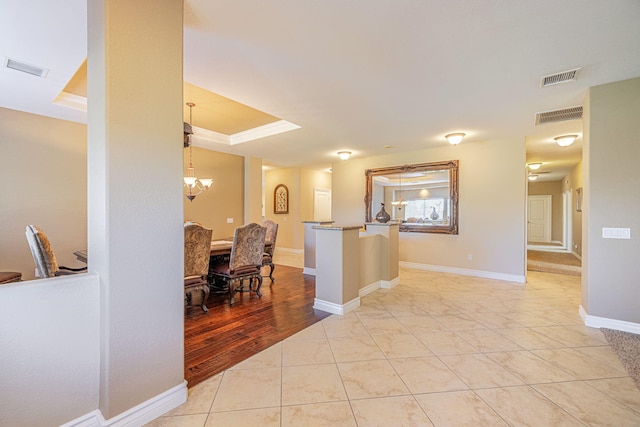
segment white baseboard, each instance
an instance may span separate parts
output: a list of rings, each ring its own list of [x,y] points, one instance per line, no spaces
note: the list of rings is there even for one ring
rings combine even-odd
[[[276,247],[274,255],[278,252],[282,252],[294,254],[302,254],[304,253],[304,249],[300,249],[281,247]]]
[[[383,280],[380,281],[380,287],[386,289],[390,289],[400,284],[400,278],[398,277],[395,278],[389,281]]]
[[[381,288],[381,281],[377,281],[365,286],[359,290],[359,297],[361,298]]]
[[[343,305],[330,302],[317,299],[318,298],[314,299],[314,304],[313,308],[334,314],[343,315],[353,310],[354,310],[360,306],[360,299],[361,298],[357,297]]]
[[[316,276],[316,270],[315,268],[305,267],[303,269],[303,274],[310,275]]]
[[[94,410],[89,413],[68,422],[59,427],[97,427],[100,425],[98,420],[98,416],[99,410]]]
[[[570,253],[572,251],[571,250],[563,246],[554,246],[534,245],[527,245],[527,250],[541,251],[548,252],[566,253]]]
[[[604,328],[633,333],[636,334],[640,334],[640,324],[619,320],[588,315],[581,304],[578,311],[586,326],[597,328]]]
[[[186,402],[188,393],[187,382],[184,382],[130,409],[108,420],[104,418],[100,410],[96,410],[77,418],[62,425],[61,427],[136,427],[141,426],[161,416],[167,412]]]
[[[526,281],[525,275],[517,275],[493,272],[450,267],[433,265],[400,261],[399,264],[402,267],[414,269],[440,272],[456,274],[469,276],[486,278],[504,281],[520,283],[524,284]]]

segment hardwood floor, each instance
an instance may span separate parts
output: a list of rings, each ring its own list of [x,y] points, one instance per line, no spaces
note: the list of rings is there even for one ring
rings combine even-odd
[[[185,317],[185,377],[190,387],[240,362],[330,315],[329,313],[313,309],[313,303],[315,295],[315,276],[302,275],[302,269],[277,264],[274,273],[275,281],[272,285],[268,277],[263,279],[262,298],[258,298],[254,293],[237,293],[234,306],[230,306],[228,295],[217,295],[212,293],[207,304],[210,313],[205,313],[197,306],[188,308]]]

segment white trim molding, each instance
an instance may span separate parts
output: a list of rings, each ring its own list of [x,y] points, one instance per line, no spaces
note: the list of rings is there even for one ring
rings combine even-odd
[[[349,312],[354,310],[360,306],[360,297],[357,297],[343,305],[317,299],[318,298],[314,299],[314,303],[313,308],[330,313],[334,314],[343,315]]]
[[[381,281],[376,281],[359,289],[359,297],[361,298],[381,288]]]
[[[425,270],[439,272],[456,274],[477,277],[486,278],[523,284],[526,283],[526,279],[525,275],[518,275],[502,273],[484,271],[450,267],[433,265],[400,261],[399,264],[401,267],[420,270]]]
[[[62,425],[61,427],[110,427],[141,426],[161,416],[171,410],[186,402],[188,393],[187,382],[183,381],[184,382],[116,416],[108,420],[104,418],[100,410],[96,410],[77,418]]]
[[[233,145],[255,140],[301,128],[300,126],[284,120],[280,120],[234,134],[230,136],[230,144]]]
[[[381,280],[380,283],[381,281],[380,287],[386,289],[390,289],[400,284],[400,278],[398,277],[395,278],[389,281],[385,280]]]
[[[94,427],[99,426],[98,416],[99,412],[98,410],[94,410],[89,413],[68,422],[59,427]]]
[[[579,310],[579,314],[586,326],[596,328],[604,328],[627,332],[636,334],[640,334],[640,324],[619,320],[594,316],[587,314],[581,304]]]
[[[304,249],[289,248],[283,247],[276,247],[275,251],[274,256],[278,253],[276,252],[281,252],[295,254],[302,254],[304,253]]]
[[[87,111],[87,97],[80,96],[67,92],[62,91],[54,100],[53,103],[71,108],[82,111]]]
[[[198,147],[215,149],[215,146],[211,146],[211,142],[231,146],[263,138],[274,135],[283,133],[300,128],[299,126],[284,120],[279,120],[274,122],[229,135],[199,127],[192,126],[193,134],[193,145]]]
[[[315,268],[305,267],[303,269],[303,274],[315,276],[316,274],[316,270]]]

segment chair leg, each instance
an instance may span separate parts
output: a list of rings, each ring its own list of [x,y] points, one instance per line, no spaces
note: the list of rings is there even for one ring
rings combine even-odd
[[[233,282],[231,281],[230,280],[228,284],[229,288],[230,304],[230,305],[234,305],[235,300],[234,297],[235,292],[234,291],[233,286]]]
[[[269,277],[272,283],[274,282],[273,273],[273,272],[275,268],[274,262],[269,264],[270,268]]]
[[[258,282],[258,286],[256,287],[256,291],[255,291],[258,296],[259,297],[263,296],[262,295],[260,291],[260,289],[262,285],[262,276],[257,274],[256,279]]]
[[[202,310],[206,313],[208,313],[208,309],[206,305],[206,303],[209,297],[210,293],[210,291],[208,285],[204,285],[202,289],[203,293],[203,300],[201,306]]]
[[[228,286],[229,284],[230,301],[230,305],[234,305],[235,301],[235,293],[237,292],[236,287],[235,280],[229,280]]]

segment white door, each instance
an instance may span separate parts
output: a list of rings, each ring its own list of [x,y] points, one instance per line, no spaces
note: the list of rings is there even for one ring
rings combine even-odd
[[[314,221],[323,221],[331,219],[331,191],[326,189],[314,188]]]
[[[552,195],[537,195],[535,196],[528,196],[528,242],[551,242],[551,213]]]

